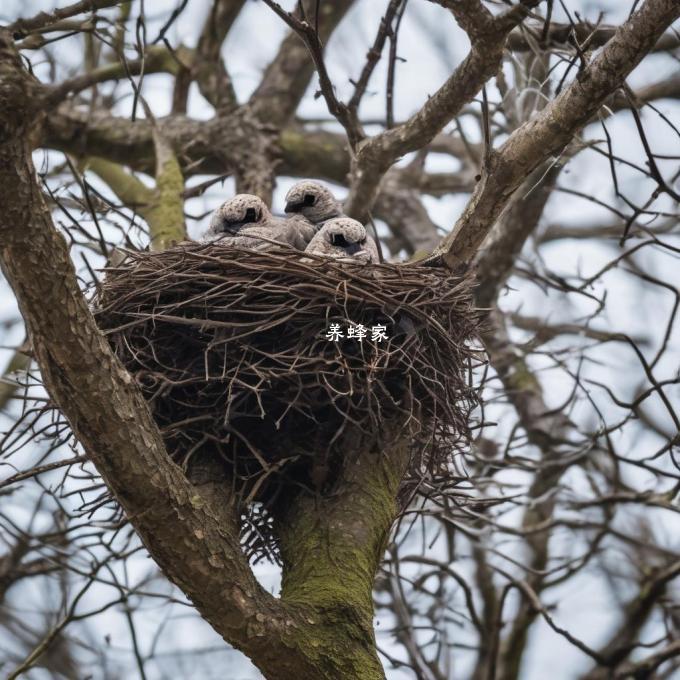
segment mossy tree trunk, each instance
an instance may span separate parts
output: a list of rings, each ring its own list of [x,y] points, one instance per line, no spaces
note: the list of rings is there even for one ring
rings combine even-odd
[[[279,680],[309,678],[373,679],[384,676],[376,650],[372,622],[373,615],[372,586],[392,523],[397,515],[397,493],[408,461],[408,443],[400,440],[385,450],[348,444],[348,457],[333,494],[327,497],[299,496],[280,523],[284,576],[281,598],[274,598],[259,585],[240,548],[238,524],[233,499],[223,485],[192,486],[168,455],[141,393],[111,351],[95,323],[77,283],[65,240],[58,234],[38,184],[31,157],[32,141],[40,135],[39,100],[35,82],[24,70],[7,33],[0,32],[0,199],[5,207],[0,218],[0,250],[4,272],[17,297],[47,390],[69,421],[74,432],[160,568],[194,603],[201,614],[225,640],[248,655],[266,677]],[[183,226],[177,217],[172,239],[180,235]],[[167,170],[169,160],[165,157],[158,170]]]
[[[355,678],[365,680],[385,677],[376,649],[373,621],[373,585],[391,527],[398,513],[397,494],[408,462],[409,446],[402,438],[381,450],[370,445],[361,450],[346,444],[349,461],[334,492],[326,496],[301,495],[278,524],[283,564],[282,602],[308,610],[316,623],[299,641],[322,671],[318,678]]]
[[[430,143],[498,70],[504,39],[538,2],[527,0],[498,15],[479,12],[474,3],[444,1],[470,36],[475,48],[424,106],[404,123],[362,142],[357,157],[347,151],[345,137],[325,131],[303,132],[291,122],[314,70],[304,46],[295,34],[288,37],[274,68],[268,68],[252,102],[238,108],[226,72],[201,68],[208,53],[220,56],[220,38],[244,3],[236,2],[223,14],[217,36],[204,35],[195,58],[179,54],[180,61],[148,57],[126,65],[125,72],[196,70],[199,86],[220,113],[213,121],[194,121],[179,113],[160,123],[130,121],[101,112],[81,111],[76,101],[57,108],[65,96],[113,76],[110,69],[53,89],[41,84],[23,67],[10,32],[0,30],[0,257],[17,299],[47,388],[161,570],[189,596],[201,614],[225,640],[248,655],[268,678],[381,678],[383,673],[375,647],[371,590],[387,536],[397,513],[396,496],[407,458],[407,442],[398,442],[382,451],[348,447],[351,457],[335,493],[327,498],[300,497],[279,521],[284,568],[281,598],[274,598],[259,585],[240,549],[233,499],[220,485],[192,486],[168,457],[158,430],[140,393],[99,332],[78,287],[66,244],[55,228],[36,178],[30,154],[39,143],[74,154],[85,148],[92,167],[124,201],[142,211],[150,227],[153,247],[161,248],[185,236],[182,209],[183,170],[223,173],[226,165],[237,177],[239,189],[269,195],[280,150],[283,169],[343,181],[351,171],[350,213],[362,215],[389,182],[381,184],[397,159]],[[518,187],[530,173],[557,154],[594,115],[680,13],[677,0],[646,0],[554,101],[487,156],[467,209],[437,253],[450,267],[471,259]],[[322,3],[321,33],[331,31],[353,2]],[[144,187],[110,161],[154,174],[156,189]],[[538,401],[530,380],[521,390],[530,411]]]

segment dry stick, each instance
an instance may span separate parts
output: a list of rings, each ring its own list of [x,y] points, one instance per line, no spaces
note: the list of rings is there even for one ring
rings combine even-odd
[[[596,113],[605,100],[623,84],[626,77],[652,48],[667,27],[680,16],[680,4],[675,0],[647,0],[642,7],[623,24],[596,57],[570,85],[536,117],[514,132],[510,137],[492,156],[489,168],[482,173],[481,179],[465,210],[451,232],[436,250],[434,256],[442,259],[447,266],[456,267],[471,260],[498,217],[526,176],[552,155],[559,155],[572,138]]]
[[[524,28],[533,34],[541,30],[541,43],[546,48],[572,45],[574,39],[582,43],[587,39],[592,48],[601,47],[613,37],[617,30],[617,26],[599,24],[595,25],[589,22],[583,21],[564,24],[548,22],[550,17],[546,17],[547,21],[543,25],[526,22]],[[515,29],[509,36],[507,45],[509,49],[515,52],[532,51],[531,42],[526,39],[520,30]],[[670,32],[662,35],[651,50],[655,52],[672,50],[680,46],[680,35]]]
[[[151,74],[164,72],[177,75],[181,65],[177,58],[190,59],[190,52],[185,49],[178,50],[175,55],[164,46],[153,46],[148,48],[142,58],[122,62],[107,64],[88,72],[75,76],[50,87],[45,101],[51,106],[55,106],[65,99],[69,95],[77,94],[94,85],[113,80],[120,80],[141,74],[143,69],[146,74]]]
[[[344,127],[352,149],[362,139],[363,133],[355,111],[351,110],[347,105],[339,101],[335,94],[334,87],[327,70],[323,56],[323,48],[317,30],[306,21],[298,19],[293,13],[285,11],[275,0],[263,0],[267,5],[293,30],[302,38],[309,51],[311,57],[318,73],[321,91],[327,104],[329,111]]]
[[[358,149],[352,172],[352,182],[345,206],[346,213],[361,220],[374,202],[383,176],[398,158],[409,152],[419,150],[430,142],[458,113],[477,93],[483,84],[496,73],[503,59],[503,49],[506,36],[529,12],[529,7],[538,4],[539,0],[534,0],[513,8],[495,17],[477,0],[467,0],[463,2],[439,3],[450,7],[456,19],[469,35],[472,45],[470,52],[445,83],[428,100],[420,109],[401,125],[385,131],[363,142]]]
[[[48,472],[59,468],[76,464],[87,461],[86,456],[79,455],[68,459],[57,461],[33,468],[33,469],[18,473],[4,480],[0,481],[0,489],[10,486],[18,482],[35,477],[45,472]]]
[[[650,175],[658,184],[660,189],[671,197],[675,202],[680,202],[680,194],[674,191],[672,187],[664,179],[657,165],[655,156],[651,150],[638,110],[639,103],[635,101],[634,95],[628,86],[624,86],[624,93],[630,105],[629,109],[634,119],[636,127],[648,161]]]
[[[32,32],[43,29],[51,24],[70,17],[87,12],[96,12],[96,10],[111,7],[116,5],[129,3],[132,0],[81,0],[81,1],[60,9],[55,9],[52,13],[42,12],[31,18],[19,19],[6,27],[10,31],[14,33],[15,39],[18,39]]]
[[[628,663],[616,670],[613,676],[614,680],[627,680],[631,678],[648,678],[655,677],[651,674],[658,669],[664,663],[672,659],[676,659],[676,666],[669,671],[677,670],[677,660],[680,655],[680,640],[676,640],[665,647],[647,657],[640,660]],[[672,677],[664,673],[661,677]]]
[[[394,30],[389,32],[390,44],[386,92],[386,129],[394,128],[394,91],[396,75],[396,63],[398,58],[397,51],[397,43],[400,26],[408,0],[403,0],[402,4],[399,6]]]
[[[391,27],[395,16],[401,5],[405,5],[405,0],[390,0],[387,10],[381,20],[377,35],[372,46],[369,50],[366,56],[366,62],[359,77],[355,83],[355,89],[348,103],[348,107],[356,112],[365,93],[369,82],[375,68],[380,59],[386,40],[391,33]]]
[[[88,580],[85,585],[76,595],[63,618],[59,621],[35,648],[24,661],[9,674],[8,680],[15,680],[35,665],[38,660],[49,648],[52,643],[66,626],[71,622],[75,614],[78,603],[95,581],[95,577],[93,574]]]

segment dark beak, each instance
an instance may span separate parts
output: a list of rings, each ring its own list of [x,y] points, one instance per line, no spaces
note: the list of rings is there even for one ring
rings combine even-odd
[[[345,249],[346,252],[350,255],[352,255],[362,250],[362,246],[360,244],[356,243],[350,243]]]
[[[244,222],[233,222],[225,221],[222,226],[223,226],[222,232],[224,233],[233,235],[237,234],[240,229],[244,226]]]
[[[292,203],[294,202],[288,202],[285,207],[285,213],[299,213],[304,206],[303,202]]]

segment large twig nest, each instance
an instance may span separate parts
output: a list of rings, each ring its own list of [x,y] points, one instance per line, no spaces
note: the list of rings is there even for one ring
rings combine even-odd
[[[474,355],[469,343],[477,325],[467,280],[441,270],[410,265],[362,265],[306,256],[288,248],[264,253],[212,244],[188,244],[158,253],[131,253],[122,265],[108,270],[95,304],[95,315],[115,351],[142,388],[172,456],[196,482],[220,469],[239,495],[245,513],[250,512],[252,535],[266,535],[267,510],[304,488],[327,493],[347,452],[342,449],[348,433],[379,442],[388,429],[409,435],[414,444],[409,479],[414,481],[445,475],[452,455],[469,440],[469,412],[475,401],[468,377]],[[346,337],[351,326],[361,336],[361,325],[367,330],[364,339]],[[328,339],[336,325],[345,338]],[[382,326],[387,339],[378,342]]]

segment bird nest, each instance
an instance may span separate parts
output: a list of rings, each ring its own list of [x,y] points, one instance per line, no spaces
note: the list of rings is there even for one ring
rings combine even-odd
[[[364,265],[312,256],[282,247],[263,253],[214,244],[186,244],[161,252],[131,252],[120,266],[109,268],[95,301],[95,316],[115,352],[142,389],[171,456],[195,484],[220,477],[232,485],[241,505],[244,545],[252,555],[276,550],[270,521],[277,508],[290,501],[292,493],[329,493],[347,456],[349,436],[380,446],[388,436],[408,436],[413,446],[405,488],[448,474],[453,454],[469,441],[469,414],[476,401],[469,377],[475,354],[469,343],[475,332],[477,316],[469,294],[469,280],[436,268],[392,264]]]

